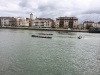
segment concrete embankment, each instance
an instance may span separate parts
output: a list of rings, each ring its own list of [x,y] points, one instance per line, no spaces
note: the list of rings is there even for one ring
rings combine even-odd
[[[0,27],[0,29],[20,29],[31,30],[35,30],[48,31],[62,31],[75,32],[88,32],[88,30],[82,30],[76,29],[70,30],[66,29],[62,29],[50,28],[38,28],[26,27]]]

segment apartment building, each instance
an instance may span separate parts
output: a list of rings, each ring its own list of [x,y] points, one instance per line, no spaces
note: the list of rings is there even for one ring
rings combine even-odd
[[[66,17],[60,17],[56,18],[56,23],[55,27],[58,28],[64,28],[69,29],[67,28],[76,29],[78,28],[78,18],[74,17],[68,17],[64,16]]]
[[[15,18],[13,17],[0,17],[0,25],[3,26],[15,26]]]
[[[92,24],[93,27],[97,27],[100,28],[100,21]]]
[[[94,23],[94,21],[85,21],[83,22],[84,28],[85,29],[87,29],[88,26],[92,26]]]
[[[84,25],[82,24],[78,24],[78,29],[84,29]]]
[[[17,17],[16,20],[16,26],[21,27],[25,27],[29,26],[29,23],[30,19],[29,18]]]
[[[37,18],[34,20],[32,20],[32,27],[39,28],[49,28],[53,27],[54,23],[54,21],[50,18]]]

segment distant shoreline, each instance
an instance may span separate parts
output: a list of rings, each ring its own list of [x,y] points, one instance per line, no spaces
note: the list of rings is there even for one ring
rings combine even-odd
[[[26,27],[0,27],[0,29],[18,29],[31,30],[35,30],[48,31],[62,31],[75,32],[88,32],[88,30],[84,30],[74,29],[75,30],[62,29],[50,28],[38,28]]]

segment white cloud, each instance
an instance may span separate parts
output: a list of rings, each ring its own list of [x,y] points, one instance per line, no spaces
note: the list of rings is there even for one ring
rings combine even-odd
[[[97,16],[99,15],[100,11],[99,12],[100,8],[99,9],[100,5],[100,3],[99,5],[100,1],[98,0],[8,0],[10,1],[6,0],[1,0],[0,3],[0,16],[13,16],[15,17],[20,16],[25,17],[29,17],[29,14],[32,12],[34,15],[34,17],[49,17],[53,19],[55,19],[60,16],[74,16],[78,18],[79,19],[79,23],[83,22],[85,20],[92,20],[97,21],[96,17],[97,18],[98,17],[98,22],[100,18]],[[95,16],[94,14],[95,12]]]

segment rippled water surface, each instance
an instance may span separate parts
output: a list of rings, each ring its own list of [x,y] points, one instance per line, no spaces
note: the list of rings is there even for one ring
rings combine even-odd
[[[100,34],[89,33],[73,32],[66,33],[66,32],[48,31],[44,31],[26,30],[4,29],[0,29],[0,75],[100,75]],[[50,33],[54,34],[49,36],[52,36],[52,39],[42,38],[35,38],[30,36],[33,34],[37,34],[40,33]],[[81,39],[77,39],[77,38],[80,34],[83,38]]]

